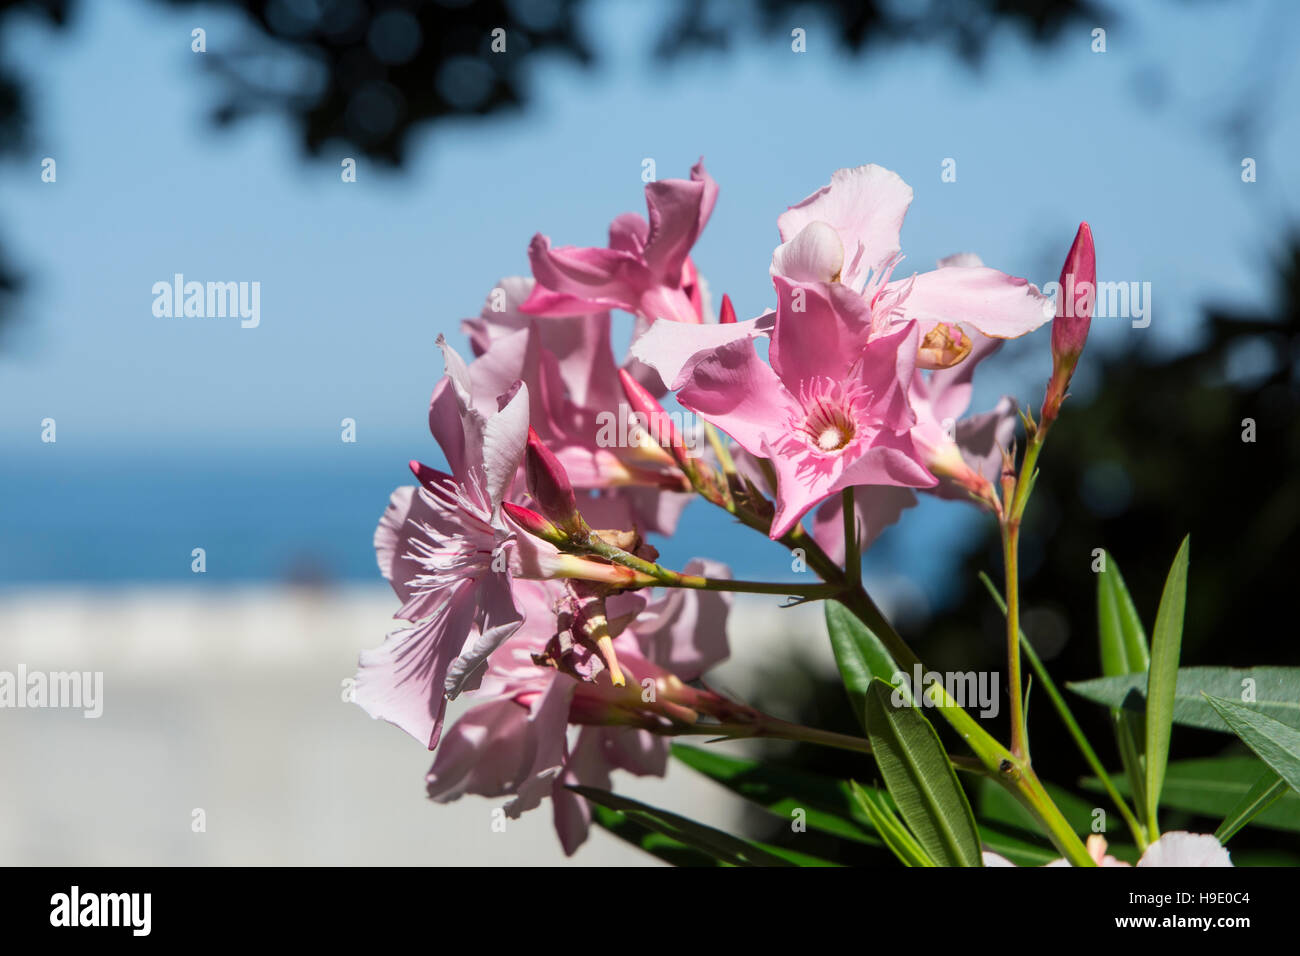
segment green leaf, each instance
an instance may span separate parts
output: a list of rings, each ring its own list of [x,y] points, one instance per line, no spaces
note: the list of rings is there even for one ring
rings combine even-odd
[[[908,867],[932,867],[936,865],[914,837],[897,817],[881,793],[873,789],[863,788],[853,780],[851,784],[853,794],[867,817],[888,848]]]
[[[1224,757],[1204,758],[1170,762],[1161,801],[1162,808],[1190,813],[1214,819],[1224,819],[1241,802],[1268,767],[1252,754],[1243,754]],[[1296,832],[1300,832],[1300,795],[1288,790],[1282,797],[1255,817],[1253,826]],[[1101,792],[1100,781],[1090,777],[1080,782],[1083,788],[1091,792]],[[1117,778],[1116,785],[1127,792],[1126,781]],[[980,812],[984,816],[984,807],[981,801]]]
[[[779,854],[757,844],[696,822],[676,814],[596,788],[572,785],[567,787],[593,803],[621,813],[636,823],[713,857],[723,863],[734,866],[785,866],[796,865],[784,853]]]
[[[1288,790],[1288,785],[1274,771],[1269,770],[1259,778],[1247,793],[1227,815],[1214,835],[1223,845],[1253,819],[1283,796]]]
[[[1147,821],[1150,838],[1158,836],[1158,804],[1167,764],[1172,729],[1175,695],[1185,607],[1187,570],[1189,558],[1189,537],[1185,537],[1171,566],[1160,602],[1153,633],[1150,665],[1148,671],[1145,751],[1144,756],[1146,769],[1145,786]]]
[[[671,753],[680,761],[788,823],[794,818],[795,811],[802,810],[809,828],[838,837],[875,846],[880,845],[870,821],[858,804],[848,783],[808,772],[765,765],[755,761],[683,744],[672,744]]]
[[[649,828],[614,810],[598,805],[592,805],[593,822],[622,840],[672,865],[682,867],[711,867],[726,866],[712,854],[704,852]]]
[[[889,683],[898,669],[892,657],[874,633],[845,606],[835,601],[825,601],[824,605],[826,622],[836,661],[852,707],[861,725],[866,726],[865,700],[872,678],[877,677]]]
[[[1293,789],[1300,792],[1300,731],[1279,722],[1253,709],[1230,700],[1208,697],[1211,704],[1239,738]]]
[[[1103,570],[1098,574],[1097,601],[1100,653],[1103,677],[1112,677],[1134,673],[1143,674],[1143,689],[1150,661],[1147,639],[1141,622],[1118,565],[1109,553],[1103,553]],[[1146,807],[1144,746],[1146,734],[1144,713],[1135,713],[1112,707],[1111,716],[1117,745],[1125,773],[1131,783],[1138,814]]]
[[[1097,602],[1102,672],[1106,677],[1147,671],[1149,665],[1150,655],[1145,632],[1119,568],[1111,555],[1103,552],[1104,570],[1098,574]]]
[[[895,689],[879,677],[871,681],[866,700],[867,728],[876,761],[902,817],[932,860],[944,866],[982,866],[978,830],[968,801],[934,729],[918,708],[908,705],[896,708],[891,700]]]
[[[1187,667],[1178,669],[1173,714],[1175,724],[1228,733],[1231,728],[1209,703],[1205,695],[1241,701],[1251,708],[1295,729],[1300,729],[1300,667],[1278,667],[1232,668],[1226,667]],[[1071,691],[1094,702],[1114,708],[1123,707],[1126,712],[1141,712],[1145,707],[1146,674],[1130,674],[1067,684]]]

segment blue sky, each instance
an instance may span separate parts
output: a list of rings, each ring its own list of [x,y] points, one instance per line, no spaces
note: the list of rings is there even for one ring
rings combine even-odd
[[[32,281],[0,355],[0,468],[28,491],[0,506],[0,529],[32,526],[31,509],[58,508],[41,476],[54,471],[87,479],[108,466],[147,484],[161,463],[194,476],[298,469],[304,478],[337,467],[366,477],[338,508],[359,528],[382,510],[384,487],[400,481],[407,457],[435,458],[424,422],[427,397],[442,368],[433,340],[473,313],[498,277],[526,271],[526,242],[539,229],[561,244],[600,244],[613,215],[642,208],[641,162],[652,156],[661,177],[682,176],[700,154],[721,186],[719,203],[694,257],[716,294],[728,290],[743,313],[754,315],[771,302],[767,270],[780,211],[826,182],[835,167],[875,162],[897,170],[917,192],[903,234],[904,268],[927,269],[937,257],[969,249],[997,267],[1040,283],[1053,279],[1079,219],[1093,224],[1102,278],[1152,282],[1155,321],[1143,331],[1112,321],[1095,332],[1105,348],[1194,348],[1198,306],[1209,299],[1264,304],[1267,260],[1298,205],[1293,158],[1300,144],[1295,61],[1273,63],[1265,96],[1251,100],[1258,136],[1242,150],[1209,126],[1251,88],[1263,44],[1295,35],[1291,4],[1153,3],[1108,24],[1107,53],[1091,53],[1091,25],[1078,25],[1046,51],[1010,35],[994,38],[985,71],[974,74],[945,51],[906,45],[855,60],[836,53],[826,30],[808,21],[807,54],[793,54],[785,37],[738,41],[726,55],[687,57],[673,69],[649,59],[652,4],[595,3],[587,27],[602,64],[591,72],[553,61],[536,69],[532,108],[508,120],[445,125],[420,137],[400,174],[361,162],[357,184],[340,182],[342,148],[305,162],[288,125],[269,115],[216,134],[205,122],[219,87],[189,48],[191,27],[204,26],[211,50],[238,39],[237,16],[138,3],[83,4],[70,32],[31,26],[8,35],[9,51],[32,78],[36,123],[30,154],[0,167],[0,229],[9,252]],[[261,327],[242,330],[236,320],[156,318],[151,287],[179,272],[191,279],[261,282]],[[1035,401],[1047,370],[1045,330],[1040,343],[987,378],[980,401],[1007,389]],[[103,504],[146,522],[151,505],[136,494]],[[1240,181],[1242,155],[1258,160],[1259,182]],[[358,444],[341,445],[339,422],[356,419]],[[57,420],[57,446],[40,443],[40,421]],[[57,159],[58,183],[40,182],[40,160]],[[941,162],[957,159],[957,183],[940,182]]]

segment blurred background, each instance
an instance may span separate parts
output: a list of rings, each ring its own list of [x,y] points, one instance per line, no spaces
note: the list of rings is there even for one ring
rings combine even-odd
[[[701,154],[722,192],[694,257],[715,296],[728,291],[745,317],[768,307],[776,216],[845,167],[874,161],[897,171],[916,189],[902,244],[912,270],[960,250],[1040,284],[1054,279],[1080,219],[1093,225],[1102,280],[1150,284],[1150,325],[1100,318],[1051,443],[1023,538],[1025,629],[1060,682],[1097,674],[1092,549],[1114,554],[1149,626],[1177,542],[1190,531],[1193,563],[1183,660],[1190,664],[1300,664],[1281,605],[1293,587],[1300,508],[1300,315],[1299,67],[1293,59],[1300,9],[1288,2],[940,0],[919,4],[743,0],[701,3],[293,0],[233,3],[0,1],[0,670],[103,670],[104,716],[57,710],[0,711],[0,863],[548,863],[562,859],[545,808],[494,834],[486,800],[431,807],[422,793],[428,754],[341,698],[358,650],[380,643],[395,606],[371,556],[372,528],[412,457],[435,461],[425,403],[443,367],[433,341],[475,313],[499,277],[527,272],[526,243],[539,229],[561,244],[602,245],[610,218],[642,207],[642,163],[653,158],[659,178],[682,177]],[[963,505],[927,500],[872,546],[866,572],[902,631],[935,669],[1000,669],[1001,621],[974,575],[1001,573],[989,526]],[[734,659],[719,681],[780,715],[852,732],[817,610],[741,601],[729,629]],[[789,577],[788,556],[697,503],[661,552],[674,565],[698,554],[726,559],[743,577]],[[156,318],[152,286],[179,273],[198,281],[260,282],[260,321]],[[739,802],[682,766],[665,781],[623,781],[619,789],[694,816],[777,840],[789,828],[746,816]],[[1050,368],[1046,330],[1007,347],[981,371],[974,408],[990,407],[1003,392],[1036,407]],[[1083,765],[1046,712],[1033,724],[1035,761],[1044,776],[1074,784]],[[576,859],[587,864],[652,861],[599,831]],[[778,747],[782,761],[862,777],[862,764],[828,753]],[[1300,852],[1293,837],[1261,830],[1234,839],[1245,855]],[[1175,760],[1220,753],[1225,738],[1179,729]],[[1103,714],[1075,708],[1108,763],[1116,762]]]

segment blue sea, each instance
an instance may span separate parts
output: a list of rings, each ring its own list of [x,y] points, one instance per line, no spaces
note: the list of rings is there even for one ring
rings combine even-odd
[[[0,589],[53,584],[100,586],[162,582],[195,582],[194,549],[203,548],[204,584],[379,582],[372,546],[373,531],[394,487],[412,482],[405,463],[428,449],[338,443],[333,449],[179,449],[160,446],[151,452],[92,449],[62,441],[7,457],[0,465]],[[912,578],[931,602],[940,601],[964,528],[972,534],[977,517],[972,509],[948,502],[928,501],[904,515],[903,523],[885,533],[867,555],[867,573]],[[652,538],[665,564],[679,567],[693,556],[710,556],[729,563],[738,578],[793,580],[788,552],[734,521],[722,511],[697,500],[688,507],[673,539]]]

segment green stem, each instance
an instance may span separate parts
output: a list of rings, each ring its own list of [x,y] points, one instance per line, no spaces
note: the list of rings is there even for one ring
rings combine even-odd
[[[1010,701],[1011,751],[1019,757],[1026,757],[1028,753],[1025,731],[1022,693],[1023,689],[1019,649],[1018,543],[1019,530],[1018,519],[1008,518],[1001,525],[1007,601],[1006,628],[1007,633],[1008,685]]]
[[[717,458],[724,475],[730,477],[736,474],[735,464],[725,442],[711,423],[704,422],[704,426],[707,439]]]
[[[1140,850],[1146,850],[1147,842],[1144,830],[1113,782],[1091,745],[1045,666],[1021,630],[1019,638],[1024,653],[1083,757],[1097,776],[1130,830]],[[1007,606],[990,578],[981,571],[979,576],[1001,611],[1007,614]]]
[[[1045,790],[1027,760],[1014,754],[995,739],[963,708],[953,699],[941,682],[933,682],[924,691],[941,715],[971,749],[986,773],[1015,796],[1041,823],[1055,846],[1075,866],[1095,866],[1084,845]],[[900,667],[908,671],[921,663],[860,585],[838,597],[880,640]]]
[[[976,720],[953,700],[941,683],[931,684],[927,692],[934,694],[940,713],[969,746],[986,773],[1011,792],[1042,824],[1052,842],[1071,863],[1078,866],[1095,866],[1082,842],[1046,792],[1027,762],[1013,754],[982,728]],[[835,597],[875,633],[900,667],[909,671],[921,661],[880,611],[861,584],[848,581],[843,570],[833,562],[799,524],[779,540],[790,550],[801,549],[811,567],[829,584],[837,584],[844,590]],[[743,523],[764,533],[769,530],[770,521],[736,506],[734,502],[709,499],[730,512]],[[770,464],[764,460],[760,463],[768,472],[771,481]]]
[[[854,487],[846,487],[842,493],[842,503],[845,549],[845,578],[850,583],[856,585],[861,582],[861,558],[857,526]]]
[[[696,575],[686,575],[642,558],[607,542],[593,534],[587,540],[582,549],[648,576],[661,586],[703,590],[799,596],[811,599],[831,597],[840,590],[837,584],[826,583],[809,585],[775,582],[761,582],[712,578]]]

